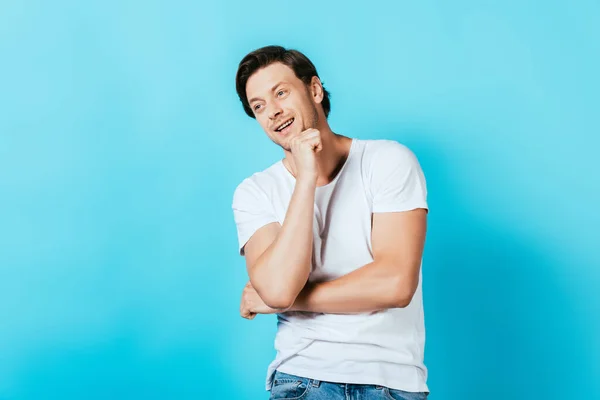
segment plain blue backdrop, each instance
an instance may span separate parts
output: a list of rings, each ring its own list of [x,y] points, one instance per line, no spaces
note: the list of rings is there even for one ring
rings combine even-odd
[[[282,158],[282,152],[243,111],[235,92],[234,78],[238,62],[248,52],[269,43],[300,49],[313,60],[332,99],[331,128],[349,137],[395,139],[410,147],[420,160],[428,181],[431,211],[423,272],[430,396],[434,400],[600,398],[600,219],[599,136],[600,6],[597,1],[374,1],[360,3],[314,1],[292,2],[266,0],[262,2],[137,1],[57,2],[5,0],[0,3],[0,399],[267,399],[264,384],[266,367],[274,355],[275,316],[260,316],[251,322],[238,317],[240,295],[247,278],[243,260],[238,254],[231,204],[233,191],[242,179]]]

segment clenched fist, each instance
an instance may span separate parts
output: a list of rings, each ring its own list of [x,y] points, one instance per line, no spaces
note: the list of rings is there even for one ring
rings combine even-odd
[[[240,315],[244,318],[251,320],[258,314],[271,314],[283,311],[270,308],[264,302],[253,287],[249,281],[244,288],[242,295],[240,307]]]
[[[318,172],[316,154],[322,150],[321,134],[319,130],[311,128],[304,131],[299,135],[291,139],[290,146],[293,157],[298,179],[312,179],[316,180],[318,176]]]

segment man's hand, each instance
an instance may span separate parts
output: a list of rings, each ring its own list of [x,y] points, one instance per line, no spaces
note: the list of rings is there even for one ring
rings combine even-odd
[[[316,184],[316,181],[318,177],[318,171],[316,154],[322,150],[321,134],[319,130],[313,128],[309,128],[301,133],[300,135],[291,139],[290,145],[296,169],[297,178],[300,180],[306,179]]]
[[[244,288],[242,295],[240,307],[240,315],[244,318],[250,320],[254,318],[258,314],[271,314],[284,311],[284,310],[275,309],[268,307],[260,297],[256,291],[252,286],[249,281]]]

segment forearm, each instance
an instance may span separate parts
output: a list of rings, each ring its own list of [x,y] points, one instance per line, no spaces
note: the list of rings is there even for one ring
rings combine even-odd
[[[313,234],[314,201],[316,182],[302,180],[298,180],[291,198],[283,224],[275,240],[257,261],[250,272],[250,278],[252,283],[265,302],[275,308],[286,308],[290,306],[306,283],[311,270],[311,263]]]
[[[335,280],[313,284],[309,282],[301,292],[290,310],[342,314],[347,314],[369,312],[392,308],[404,307],[410,303],[416,285],[414,277],[403,276],[397,272],[397,267],[373,262]]]

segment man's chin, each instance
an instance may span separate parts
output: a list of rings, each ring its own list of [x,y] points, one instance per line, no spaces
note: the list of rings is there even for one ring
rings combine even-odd
[[[290,134],[283,138],[277,143],[280,147],[286,151],[291,152],[291,139],[298,134],[294,133],[290,133]]]
[[[280,144],[279,146],[284,150],[288,152],[291,152],[291,147],[289,145],[285,144]]]
[[[271,139],[273,143],[280,147],[281,148],[286,151],[291,152],[291,147],[288,140],[284,140],[278,141]]]
[[[288,152],[291,152],[291,147],[290,143],[292,138],[301,134],[305,129],[303,129],[298,132],[294,131],[293,131],[284,136],[274,137],[271,138],[272,141],[279,146],[284,150]]]

